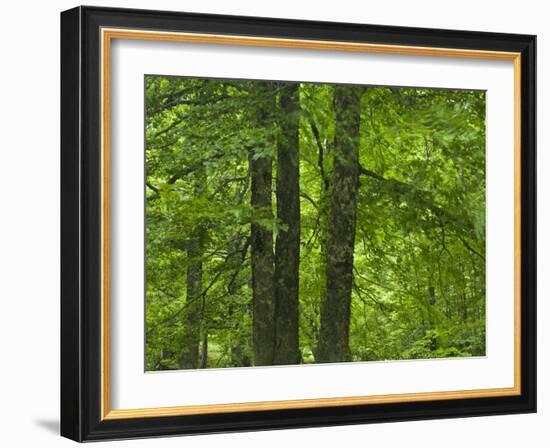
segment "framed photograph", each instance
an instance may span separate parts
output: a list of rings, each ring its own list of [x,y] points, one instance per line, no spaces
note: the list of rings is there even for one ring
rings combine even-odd
[[[61,13],[61,223],[62,229],[61,434],[76,441],[536,412],[536,359],[535,36],[88,7],[79,7]]]

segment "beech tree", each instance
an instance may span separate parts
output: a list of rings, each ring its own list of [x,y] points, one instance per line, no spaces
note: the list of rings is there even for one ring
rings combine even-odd
[[[299,167],[299,122],[300,114],[299,91],[299,84],[288,83],[281,86],[279,90],[279,128],[277,146],[277,176],[276,187],[277,217],[281,226],[276,239],[275,262],[275,295],[276,299],[275,314],[276,331],[274,364],[300,364],[301,358],[299,347],[299,273],[300,251],[300,202]]]
[[[194,368],[198,368],[200,359],[199,352],[201,340],[201,331],[202,315],[204,307],[204,303],[202,291],[202,266],[204,229],[199,223],[192,231],[191,237],[187,243],[186,295],[186,300],[183,315],[184,321],[181,340],[181,352],[180,367],[185,369]],[[197,184],[196,191],[200,188]],[[205,346],[204,340],[202,345]]]
[[[274,363],[275,343],[275,306],[276,302],[274,273],[273,230],[270,224],[273,220],[272,188],[273,148],[273,142],[270,132],[266,131],[263,138],[256,141],[249,154],[251,183],[251,206],[258,216],[251,223],[251,268],[253,312],[253,335],[254,361],[255,365],[270,365]],[[273,88],[270,84],[266,86],[257,84],[259,97],[257,114],[258,126],[273,131],[273,110],[275,103],[272,93]]]
[[[341,85],[334,88],[335,122],[330,214],[327,245],[325,298],[321,306],[318,358],[319,362],[327,362],[350,361],[349,334],[353,277],[353,265],[355,245],[355,233],[357,209],[357,197],[359,173],[359,137],[361,88]]]

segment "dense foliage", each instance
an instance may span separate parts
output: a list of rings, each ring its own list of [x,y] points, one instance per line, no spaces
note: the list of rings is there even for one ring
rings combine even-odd
[[[146,369],[153,370],[345,361],[363,361],[485,355],[485,93],[478,91],[381,87],[146,76]]]

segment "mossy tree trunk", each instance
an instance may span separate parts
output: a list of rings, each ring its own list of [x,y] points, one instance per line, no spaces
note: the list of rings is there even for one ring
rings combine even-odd
[[[352,86],[335,86],[334,91],[335,121],[335,129],[332,177],[330,223],[328,230],[326,257],[326,288],[325,297],[321,307],[319,344],[317,362],[335,362],[350,361],[349,334],[355,236],[357,205],[359,162],[360,92],[359,88]]]
[[[256,218],[251,225],[251,264],[253,315],[253,341],[254,365],[272,365],[274,360],[275,338],[275,295],[274,272],[273,235],[272,227],[259,223]],[[271,145],[270,138],[264,138],[263,142],[249,152],[249,160],[251,183],[251,205],[257,216],[262,218],[264,222],[273,220],[272,187],[272,174],[273,154],[259,145]],[[274,105],[271,100],[274,96],[267,90],[274,88],[270,85],[260,85],[257,92],[259,97],[258,101],[257,122],[258,126],[267,129],[271,124],[271,113]]]
[[[204,248],[203,247],[204,234],[205,232],[203,223],[197,222],[187,243],[186,295],[186,300],[183,315],[183,331],[181,339],[180,368],[185,369],[195,369],[201,367],[201,356],[200,347],[201,343],[201,329],[205,303],[205,297],[203,297],[202,284],[203,271],[202,260]],[[201,168],[195,175],[194,184],[194,191],[196,195],[200,195],[206,179],[204,169]],[[207,356],[205,351],[202,356]],[[207,341],[203,340],[203,346]]]
[[[275,291],[276,299],[275,314],[276,330],[274,364],[300,364],[301,357],[299,349],[299,272],[300,250],[300,196],[299,173],[299,117],[300,113],[299,90],[299,84],[284,84],[280,89],[279,106],[279,121],[280,129],[277,145],[277,178],[276,183],[277,217],[281,228],[277,235],[275,253]]]

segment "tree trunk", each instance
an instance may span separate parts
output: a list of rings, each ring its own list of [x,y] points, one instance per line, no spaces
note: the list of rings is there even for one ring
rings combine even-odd
[[[462,294],[462,319],[463,323],[467,323],[468,319],[468,302],[466,293],[463,289]]]
[[[430,324],[431,336],[430,349],[434,352],[437,348],[438,343],[437,336],[435,333],[436,325],[436,320],[435,316],[436,310],[436,304],[437,300],[434,286],[429,286],[428,291],[429,296],[428,301],[429,306],[428,307],[428,315]]]
[[[231,367],[247,367],[251,365],[251,360],[249,355],[251,342],[248,333],[243,333],[241,327],[243,319],[238,317],[234,317],[237,307],[235,301],[242,286],[238,278],[239,272],[243,269],[244,261],[247,255],[249,244],[249,239],[243,240],[242,236],[236,235],[230,240],[228,247],[228,253],[231,254],[228,258],[228,266],[233,272],[231,279],[227,287],[227,293],[230,299],[227,314],[227,320],[232,323],[232,336],[230,346],[230,351]],[[241,202],[248,187],[237,194],[237,204]]]
[[[185,369],[195,369],[200,367],[201,361],[200,347],[201,343],[202,324],[205,302],[205,298],[202,294],[202,278],[203,274],[202,259],[204,250],[203,245],[205,230],[204,224],[199,221],[195,225],[187,244],[186,300],[183,315],[183,333],[181,339],[180,368]],[[194,181],[194,196],[200,196],[206,182],[206,175],[204,169],[200,167],[195,175]]]
[[[334,90],[334,100],[336,116],[335,121],[334,158],[332,174],[332,193],[330,225],[328,232],[326,262],[326,294],[321,308],[320,331],[318,354],[318,362],[340,362],[352,360],[349,345],[349,333],[353,276],[353,264],[356,222],[359,156],[360,88],[352,86],[336,86]]]
[[[199,368],[204,369],[208,367],[208,336],[207,329],[203,328],[201,338],[200,357]]]
[[[275,299],[274,275],[273,233],[270,228],[259,223],[257,219],[251,223],[251,259],[253,307],[253,348],[255,365],[273,365],[275,342],[275,323],[274,319]],[[263,218],[273,220],[272,201],[272,156],[262,152],[260,157],[253,148],[249,154],[249,158],[251,182],[251,205],[257,214]],[[265,98],[260,98],[261,105],[258,114],[258,126],[269,127],[268,121],[270,101],[265,99],[269,94],[266,89],[260,88],[258,93]],[[266,145],[270,142],[264,141],[261,145]]]
[[[199,367],[199,356],[201,313],[202,271],[202,249],[200,239],[200,232],[195,232],[194,237],[190,240],[188,249],[186,299],[184,311],[183,334],[181,340],[180,369],[195,369]]]
[[[276,328],[274,364],[299,364],[301,359],[299,348],[299,326],[298,322],[299,292],[300,227],[299,147],[299,84],[286,84],[281,87],[279,112],[281,117],[277,149],[277,178],[276,187],[277,209],[277,218],[284,228],[280,229],[277,235],[275,253],[275,316]]]
[[[330,148],[334,145],[327,142],[323,143],[319,129],[313,119],[310,119],[310,127],[314,138],[317,144],[317,165],[320,176],[320,192],[318,202],[318,237],[319,255],[316,268],[318,273],[318,280],[319,288],[312,344],[313,343],[312,351],[315,361],[318,362],[319,332],[320,305],[324,302],[326,294],[326,269],[328,230],[330,226],[331,188],[331,177],[330,175],[332,163],[330,163],[331,154]]]

